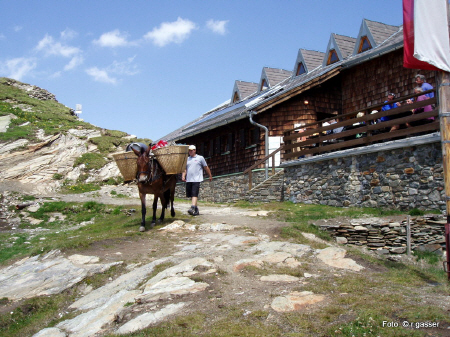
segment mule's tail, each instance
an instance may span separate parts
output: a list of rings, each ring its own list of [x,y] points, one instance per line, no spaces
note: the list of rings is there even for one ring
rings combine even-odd
[[[166,201],[166,207],[165,207],[166,209],[169,208],[170,200],[170,195],[171,197],[170,190],[171,189],[167,189],[164,193],[164,197]]]

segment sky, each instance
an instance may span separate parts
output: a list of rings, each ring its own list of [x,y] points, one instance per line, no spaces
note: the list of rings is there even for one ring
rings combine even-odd
[[[195,0],[164,1],[142,0],[42,0],[38,1],[12,0],[0,0],[0,77],[7,77],[45,89],[54,94],[59,102],[73,109],[80,103],[83,109],[80,118],[87,122],[106,129],[123,131],[141,138],[159,139],[231,98],[233,87],[236,80],[259,83],[263,67],[279,68],[293,71],[299,48],[325,52],[332,32],[357,38],[362,20],[366,19],[392,25],[402,25],[402,0],[280,0],[276,1],[256,0]]]

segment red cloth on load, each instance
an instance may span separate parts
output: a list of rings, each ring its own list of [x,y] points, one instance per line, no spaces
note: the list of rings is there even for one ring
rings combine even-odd
[[[163,140],[160,140],[157,144],[153,145],[151,149],[154,150],[158,148],[160,148],[168,145],[168,142]]]

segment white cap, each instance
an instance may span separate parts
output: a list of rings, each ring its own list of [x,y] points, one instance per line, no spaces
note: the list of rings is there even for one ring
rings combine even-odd
[[[189,150],[196,150],[196,146],[194,145],[190,145],[189,148]]]

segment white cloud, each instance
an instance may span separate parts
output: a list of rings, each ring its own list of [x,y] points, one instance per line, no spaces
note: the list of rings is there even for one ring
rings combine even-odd
[[[17,26],[17,25],[13,27],[14,31],[17,32],[21,31],[23,27],[21,26]]]
[[[103,70],[96,67],[93,67],[86,70],[86,73],[92,77],[95,81],[100,82],[106,83],[115,84],[117,83],[117,79],[110,76],[106,70]]]
[[[36,50],[44,52],[45,56],[53,55],[67,57],[72,57],[82,52],[79,48],[70,46],[64,45],[54,40],[53,37],[46,34],[46,36],[41,40],[39,42],[36,48]]]
[[[71,60],[64,68],[65,71],[67,71],[75,68],[80,65],[84,62],[84,59],[82,55],[75,55]]]
[[[206,24],[207,28],[214,32],[215,33],[222,35],[225,35],[226,31],[226,24],[230,21],[226,20],[220,21],[212,20],[208,20]]]
[[[125,61],[119,62],[121,61],[114,61],[112,64],[105,68],[101,69],[97,67],[92,67],[86,70],[86,73],[92,77],[96,81],[106,83],[115,84],[119,81],[116,77],[112,77],[112,75],[119,75],[117,76],[123,75],[130,76],[140,73],[137,67],[134,63],[135,56],[129,58]]]
[[[0,40],[6,39],[6,36],[4,34],[0,33]]]
[[[78,33],[75,31],[69,28],[66,28],[65,30],[60,33],[61,39],[64,40],[70,40],[78,36]]]
[[[130,76],[139,73],[139,70],[138,70],[136,65],[134,64],[133,63],[135,56],[130,58],[129,58],[125,61],[122,62],[114,61],[112,65],[111,65],[107,68],[108,72],[110,72],[119,75],[126,75]]]
[[[176,22],[165,22],[161,24],[159,28],[155,28],[151,31],[144,35],[144,39],[150,40],[156,45],[162,47],[170,43],[181,43],[188,38],[192,30],[197,29],[196,24],[189,20],[185,20],[179,17]]]
[[[32,70],[37,66],[35,58],[14,58],[1,63],[0,64],[0,72],[8,75],[6,76],[14,79],[20,80],[28,74]]]
[[[98,40],[94,40],[93,43],[98,45],[102,47],[121,47],[126,46],[130,44],[131,43],[127,41],[127,34],[123,33],[122,33],[117,29],[103,34],[102,34]]]

